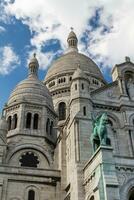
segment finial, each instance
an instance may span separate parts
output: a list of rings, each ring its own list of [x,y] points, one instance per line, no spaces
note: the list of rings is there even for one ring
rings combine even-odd
[[[70,27],[71,31],[73,31],[75,29],[72,27]]]
[[[36,58],[36,53],[33,53],[33,57]]]
[[[126,56],[125,59],[126,62],[130,62],[130,57]]]

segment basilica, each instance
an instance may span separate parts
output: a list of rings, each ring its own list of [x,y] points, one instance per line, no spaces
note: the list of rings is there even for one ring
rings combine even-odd
[[[114,65],[111,73],[112,79],[112,83],[107,83],[95,62],[85,55],[80,53],[78,49],[78,40],[76,35],[72,29],[67,38],[67,48],[63,55],[53,62],[48,71],[43,81],[39,81],[38,74],[39,63],[35,53],[29,62],[28,74],[27,77],[16,85],[3,109],[0,121],[0,200],[134,200],[134,64],[127,56],[122,63]],[[100,132],[101,137],[106,136],[106,142],[101,142]],[[104,115],[106,120],[101,120]]]

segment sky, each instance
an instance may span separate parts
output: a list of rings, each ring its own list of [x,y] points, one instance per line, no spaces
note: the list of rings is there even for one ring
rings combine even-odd
[[[73,27],[79,41],[79,52],[83,53],[93,59],[100,68],[106,80],[111,81],[110,71],[114,65],[124,62],[126,56],[130,56],[132,63],[134,60],[134,0],[0,0],[0,112],[4,105],[8,100],[9,95],[17,83],[27,77],[27,70],[28,62],[33,53],[36,52],[40,67],[39,72],[39,78],[43,80],[48,69],[53,61],[54,60],[65,52],[67,47],[67,37],[70,31],[70,27]]]

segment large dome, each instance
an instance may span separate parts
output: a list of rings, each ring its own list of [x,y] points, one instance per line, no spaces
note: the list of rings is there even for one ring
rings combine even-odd
[[[96,64],[88,57],[82,54],[77,52],[78,51],[71,51],[62,56],[54,62],[48,71],[46,77],[45,76],[45,81],[49,80],[58,75],[66,73],[73,73],[77,68],[79,64],[81,69],[81,70],[85,72],[87,74],[95,77],[99,79],[104,80],[103,76],[100,70]]]

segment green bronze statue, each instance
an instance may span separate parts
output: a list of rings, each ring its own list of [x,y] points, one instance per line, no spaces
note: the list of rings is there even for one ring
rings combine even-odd
[[[103,114],[97,117],[96,119],[92,118],[93,124],[93,129],[91,137],[91,141],[93,148],[94,152],[95,152],[97,148],[101,145],[103,146],[106,145],[110,145],[110,140],[107,136],[107,128],[106,126],[108,122],[108,117],[106,113],[103,113]]]

